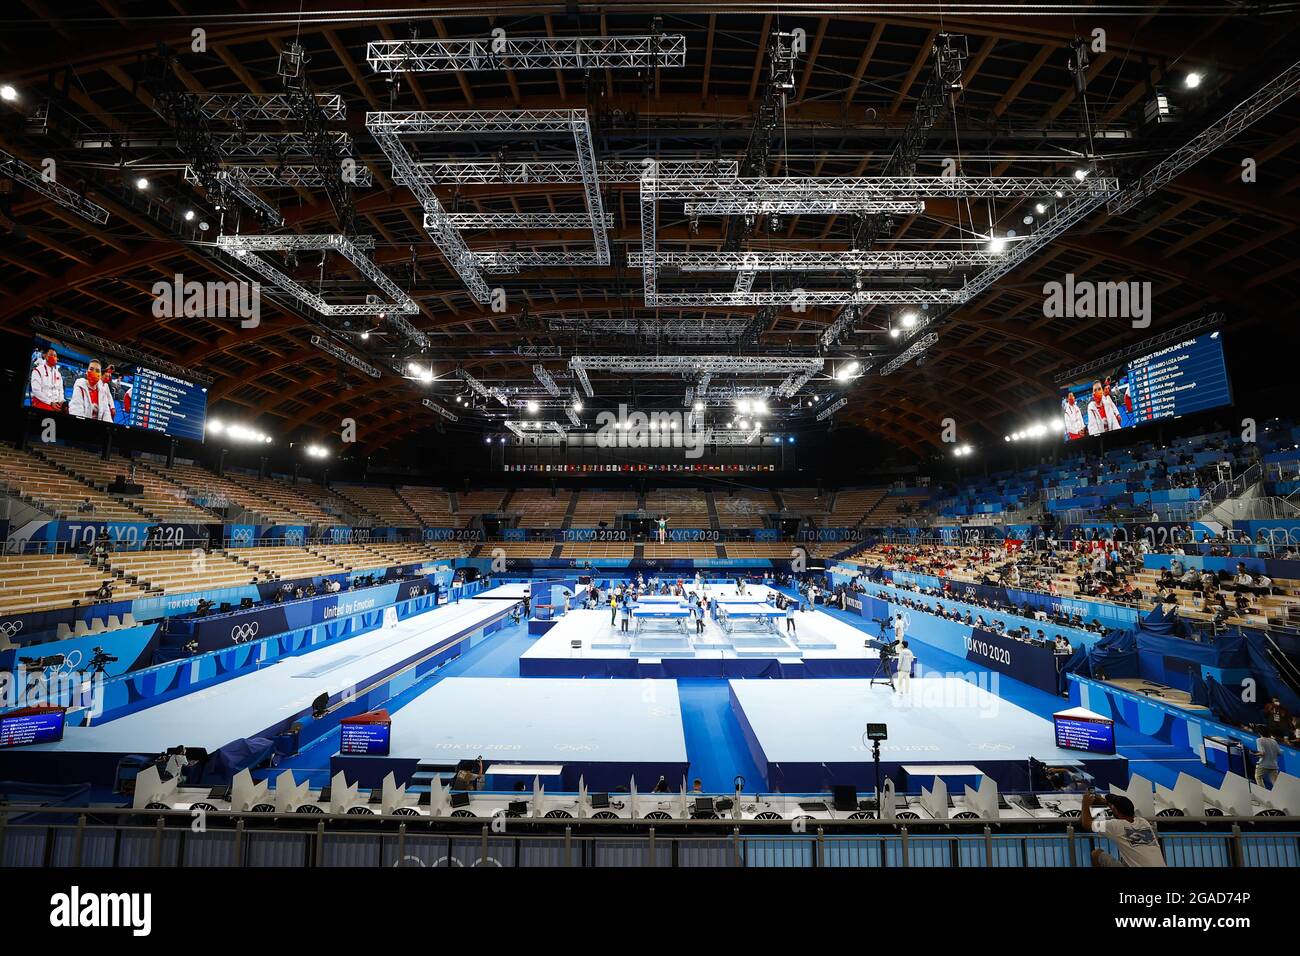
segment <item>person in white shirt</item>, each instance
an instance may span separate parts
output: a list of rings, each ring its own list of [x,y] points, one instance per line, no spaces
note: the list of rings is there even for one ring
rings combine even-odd
[[[910,684],[912,667],[915,656],[909,649],[908,642],[904,640],[900,644],[897,654],[897,683],[896,690],[901,693],[910,690]]]
[[[1109,395],[1105,393],[1101,382],[1093,382],[1092,397],[1087,408],[1087,430],[1089,435],[1095,435],[1120,429],[1120,422],[1117,407]]]
[[[1066,432],[1069,438],[1076,439],[1084,436],[1086,429],[1083,417],[1074,394],[1070,392],[1063,403],[1063,421]]]
[[[1112,814],[1112,818],[1100,823],[1092,816],[1095,795],[1090,791],[1084,794],[1081,810],[1080,823],[1084,830],[1098,833],[1113,840],[1119,853],[1118,860],[1105,850],[1097,849],[1092,850],[1092,864],[1098,867],[1166,867],[1154,828],[1148,821],[1136,814],[1133,804],[1127,797],[1113,794],[1101,798]]]
[[[54,411],[63,411],[66,403],[63,377],[59,368],[56,351],[52,348],[46,350],[40,362],[33,367],[31,374],[31,400],[33,408]]]
[[[1275,783],[1279,773],[1278,762],[1280,754],[1280,746],[1270,732],[1266,731],[1257,739],[1255,755],[1257,759],[1254,772],[1254,779],[1258,786],[1271,788]]]
[[[99,361],[93,360],[89,364],[85,375],[75,381],[68,407],[69,414],[81,418],[91,418],[103,421],[112,421],[114,408],[112,396],[107,384],[101,379],[101,367]]]
[[[907,623],[902,611],[896,615],[893,625],[896,642],[902,642],[906,635],[906,629]]]

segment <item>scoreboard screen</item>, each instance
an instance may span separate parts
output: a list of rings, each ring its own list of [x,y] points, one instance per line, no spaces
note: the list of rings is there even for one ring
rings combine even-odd
[[[385,756],[389,755],[391,744],[391,722],[378,722],[372,723],[343,721],[340,726],[340,754],[350,755]]]
[[[37,744],[56,742],[62,739],[64,726],[64,712],[62,708],[30,708],[25,710],[13,711],[0,717],[0,748],[16,747]]]
[[[1107,755],[1116,753],[1113,720],[1079,707],[1053,714],[1056,747],[1060,748]]]
[[[1064,438],[1067,442],[1202,411],[1231,403],[1232,399],[1220,332],[1211,332],[1145,355],[1064,388],[1061,401]]]
[[[119,361],[110,356],[93,354],[85,348],[37,336],[31,355],[24,386],[23,405],[32,409],[109,422],[131,428],[159,432],[173,437],[203,441],[205,427],[207,388],[147,366]]]

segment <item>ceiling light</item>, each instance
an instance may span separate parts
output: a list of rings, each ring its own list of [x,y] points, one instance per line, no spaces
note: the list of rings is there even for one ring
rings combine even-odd
[[[1047,210],[1047,207],[1045,203],[1040,202],[1035,205],[1035,211],[1040,215],[1045,214]]]
[[[1199,87],[1203,79],[1203,74],[1194,71],[1188,73],[1184,78],[1184,86],[1188,89],[1195,89]]]
[[[895,327],[889,329],[889,334],[891,338],[898,338],[900,334],[900,330]]]
[[[1000,254],[1004,252],[1006,247],[1006,238],[993,235],[989,237],[988,246],[988,252],[995,254]]]
[[[704,411],[705,407],[703,402],[698,401],[693,404],[693,410],[696,412],[700,412]]]
[[[838,381],[846,381],[856,373],[860,365],[855,359],[838,368],[835,376]]]
[[[368,330],[363,330],[360,335],[361,340],[368,340],[370,333]]]
[[[184,214],[185,221],[189,222],[195,220],[195,212],[192,210],[187,210]]]
[[[18,95],[16,90],[12,85],[6,84],[0,87],[0,99],[6,102],[12,102],[16,101]]]
[[[135,184],[137,189],[142,190],[146,190],[149,186],[149,180],[145,177],[142,176],[137,179]]]
[[[1089,170],[1082,168],[1077,168],[1074,172],[1074,178],[1079,181],[1081,181],[1087,178],[1089,174]]]
[[[583,409],[583,405],[581,401],[575,401],[573,404],[573,410],[576,412],[581,412]]]
[[[901,318],[902,326],[905,328],[910,328],[914,327],[918,319],[917,314],[913,311],[906,311]]]
[[[534,400],[529,400],[526,405],[527,411],[534,414],[538,412],[539,408],[539,404]]]

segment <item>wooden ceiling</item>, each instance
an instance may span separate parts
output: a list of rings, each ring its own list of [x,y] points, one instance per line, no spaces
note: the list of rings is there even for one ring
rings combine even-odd
[[[1285,67],[1300,31],[1294,13],[1171,15],[1156,4],[1135,16],[985,14],[974,6],[946,5],[944,16],[822,14],[816,4],[791,3],[763,14],[764,4],[440,4],[437,18],[418,5],[356,0],[293,3],[201,3],[196,0],[21,0],[0,19],[0,79],[19,90],[19,102],[0,105],[0,146],[33,163],[53,156],[63,183],[77,182],[112,215],[98,227],[15,185],[0,197],[0,323],[17,332],[41,314],[204,371],[213,376],[212,411],[288,438],[335,432],[341,418],[353,418],[367,452],[436,422],[419,398],[456,391],[444,378],[458,365],[487,382],[533,383],[527,346],[553,350],[556,375],[572,351],[716,351],[642,340],[614,341],[583,331],[583,322],[631,318],[647,326],[679,315],[721,323],[744,322],[756,310],[730,307],[684,313],[644,308],[639,271],[625,267],[527,270],[505,280],[511,307],[499,314],[474,302],[423,231],[418,201],[392,180],[387,162],[364,129],[364,112],[387,109],[593,108],[598,158],[734,158],[743,150],[767,76],[766,51],[771,32],[804,28],[808,41],[769,170],[771,175],[871,175],[880,171],[922,88],[933,39],[940,31],[966,36],[970,52],[957,107],[931,133],[917,173],[935,176],[944,156],[959,156],[967,175],[1068,175],[1086,149],[1084,111],[1068,67],[1071,38],[1105,28],[1107,51],[1094,54],[1087,72],[1087,114],[1103,164],[1127,183]],[[1097,212],[984,294],[951,312],[926,358],[884,378],[869,372],[855,383],[840,419],[862,424],[920,455],[939,445],[942,419],[953,416],[965,435],[1000,435],[1053,404],[1055,372],[1218,309],[1244,328],[1271,319],[1289,321],[1300,299],[1298,113],[1295,102],[1284,105],[1122,217]],[[376,181],[355,195],[358,229],[376,239],[375,260],[418,301],[438,383],[426,390],[393,373],[375,381],[352,374],[341,388],[338,364],[310,345],[311,317],[266,302],[259,327],[242,330],[223,320],[154,318],[151,287],[162,278],[224,278],[204,245],[212,236],[171,229],[160,209],[206,202],[180,175],[185,163],[142,80],[148,59],[162,42],[179,51],[177,75],[192,92],[279,92],[278,55],[296,37],[307,51],[313,87],[345,96],[348,129]],[[687,35],[687,68],[591,76],[550,71],[402,75],[395,86],[365,64],[365,43],[379,39],[486,36],[498,25],[516,36],[648,33],[653,6],[662,12],[664,31]],[[1142,331],[1119,319],[1045,318],[1042,285],[1069,272],[1098,280],[1151,281],[1155,322]],[[575,209],[582,193],[572,185],[466,186],[444,197],[463,211],[551,211]],[[733,353],[811,353],[832,310],[780,311]],[[846,250],[852,224],[846,217],[788,216],[764,242],[784,248]],[[332,232],[334,213],[322,190],[276,188],[261,195],[282,210],[289,232]],[[923,249],[952,236],[962,211],[940,201],[901,222],[881,248]],[[590,234],[499,230],[468,233],[473,248],[589,248]],[[636,184],[605,184],[612,247],[630,249],[641,241]],[[876,308],[834,355],[890,355],[889,310]],[[595,377],[598,405],[632,392],[651,400],[681,393],[683,384]],[[660,221],[660,242],[700,251],[721,246],[717,220],[694,231],[670,216]],[[1156,88],[1171,93],[1181,121],[1152,127],[1142,110]],[[458,143],[448,156],[492,158],[499,143]],[[1194,69],[1205,77],[1196,91],[1184,91],[1181,78]],[[188,50],[194,28],[206,31],[206,52]],[[1241,181],[1244,157],[1255,160],[1257,181]],[[147,196],[129,186],[142,173],[151,180]],[[571,319],[565,331],[547,330],[552,316]],[[89,150],[77,142],[96,139],[120,144]]]

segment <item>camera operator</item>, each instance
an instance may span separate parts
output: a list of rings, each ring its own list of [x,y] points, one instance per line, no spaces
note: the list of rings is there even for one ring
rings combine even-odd
[[[1166,867],[1154,828],[1147,820],[1136,815],[1134,806],[1128,798],[1120,795],[1102,795],[1099,801],[1110,810],[1112,818],[1100,823],[1091,815],[1096,798],[1091,790],[1083,796],[1080,820],[1082,829],[1108,837],[1115,842],[1119,855],[1118,860],[1102,849],[1092,850],[1092,864],[1098,867]]]

